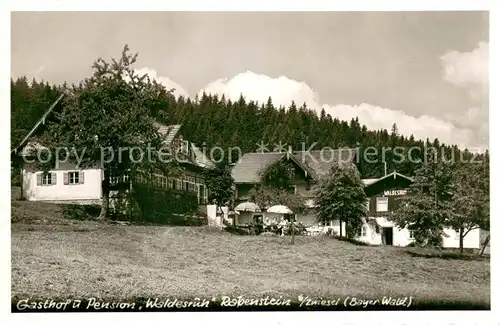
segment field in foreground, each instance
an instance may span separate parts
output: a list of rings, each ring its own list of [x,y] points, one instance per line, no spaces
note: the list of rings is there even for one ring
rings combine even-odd
[[[290,237],[237,236],[204,227],[129,226],[88,222],[78,222],[70,224],[12,224],[12,295],[14,299],[33,298],[110,298],[128,300],[143,297],[209,298],[222,295],[253,297],[272,296],[297,297],[300,293],[316,298],[323,297],[329,299],[348,296],[375,298],[390,295],[402,297],[411,296],[418,301],[445,301],[489,305],[490,298],[490,264],[488,259],[468,261],[415,257],[408,255],[404,248],[358,246],[326,237],[297,237],[294,245],[290,245]]]

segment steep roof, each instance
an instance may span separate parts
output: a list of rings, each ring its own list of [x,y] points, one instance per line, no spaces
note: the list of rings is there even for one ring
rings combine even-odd
[[[361,180],[364,185],[367,186],[379,180],[376,178],[372,178],[374,179],[363,179]]]
[[[154,126],[158,128],[158,132],[162,135],[165,136],[164,144],[166,145],[170,145],[175,137],[178,133],[182,125],[165,125],[155,122],[154,121]]]
[[[21,141],[17,147],[11,151],[11,155],[16,155],[27,156],[38,150],[46,147],[32,140],[32,138],[42,125],[44,125],[48,116],[64,96],[63,94],[51,105],[22,141]],[[163,142],[165,146],[169,146],[180,131],[182,125],[179,124],[175,125],[164,125],[160,123],[154,122],[154,126],[158,128],[158,132],[166,138]],[[190,145],[193,155],[193,159],[192,163],[201,167],[208,168],[214,167],[214,163],[198,148],[194,144],[190,143]]]
[[[301,167],[314,179],[325,175],[335,165],[339,165],[343,167],[354,164],[356,149],[337,149],[335,150],[297,151],[288,156],[292,159]],[[261,172],[270,165],[287,156],[287,152],[267,152],[265,153],[247,153],[242,156],[232,169],[232,177],[236,183],[260,183]]]
[[[337,164],[341,167],[345,167],[351,165],[355,162],[356,154],[356,149],[350,149],[346,148],[344,149],[326,150],[304,151],[295,152],[294,155],[298,160],[308,166],[313,174],[313,178],[321,177],[328,174],[328,173],[333,166]]]
[[[378,179],[373,179],[367,184],[365,184],[365,186],[369,186],[377,183],[384,180],[392,177],[394,179],[400,177],[409,181],[413,183],[414,179],[410,177],[406,176],[395,171],[393,171],[393,172],[382,177]]]
[[[242,156],[235,165],[232,170],[232,177],[236,183],[260,183],[260,173],[268,166],[273,164],[285,156],[285,153],[279,153],[247,153]]]
[[[26,150],[23,150],[25,146],[26,146],[30,143],[28,141],[42,125],[45,125],[46,120],[48,116],[53,110],[56,106],[61,100],[64,96],[64,94],[61,94],[58,98],[47,110],[33,127],[18,145],[18,146],[11,150],[11,155],[16,155],[22,152],[22,154],[26,154]],[[36,144],[30,144],[30,146],[36,146]]]
[[[199,166],[205,168],[214,168],[215,164],[209,159],[203,151],[193,144],[191,142],[191,149],[193,153],[194,157],[194,162]]]
[[[373,181],[368,184],[365,184],[365,192],[368,197],[379,194],[386,190],[393,188],[406,188],[410,186],[414,181],[414,179],[394,171],[391,173]]]

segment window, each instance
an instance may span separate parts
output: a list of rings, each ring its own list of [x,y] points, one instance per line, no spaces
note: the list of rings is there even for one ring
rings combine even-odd
[[[154,178],[153,183],[155,187],[162,188],[166,188],[167,184],[167,179],[165,176],[161,175],[154,175]]]
[[[52,176],[51,178],[52,174],[50,173],[44,173],[42,176],[42,185],[51,185],[52,183]]]
[[[45,172],[47,173],[39,173],[37,176],[37,186],[47,186],[56,185],[56,173],[51,173]]]
[[[64,173],[64,184],[67,185],[71,185],[84,184],[84,172],[80,171],[74,171],[72,172],[68,172]]]
[[[80,177],[79,172],[69,172],[68,174],[69,184],[80,184]]]
[[[198,184],[198,200],[199,204],[207,204],[208,201],[207,196],[208,198],[207,192],[208,192],[206,187],[205,186],[200,184],[199,186]]]
[[[145,178],[143,174],[142,173],[138,173],[136,176],[136,179],[138,183],[145,183]]]
[[[328,227],[332,226],[332,221],[324,221],[319,224],[324,227]]]
[[[413,230],[409,230],[409,239],[414,239],[414,231]]]
[[[170,178],[168,178],[167,183],[169,189],[173,189],[174,187],[174,179]]]
[[[367,199],[366,204],[366,209],[368,213],[370,210],[370,199]]]
[[[363,237],[367,236],[367,227],[364,225],[363,224],[360,228],[359,235],[358,233],[359,237]]]
[[[376,200],[376,211],[379,212],[387,212],[388,210],[388,197],[378,197]]]

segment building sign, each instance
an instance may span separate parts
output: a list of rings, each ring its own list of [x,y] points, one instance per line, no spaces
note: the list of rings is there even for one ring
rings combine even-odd
[[[384,196],[400,196],[405,195],[407,194],[407,190],[390,190],[388,191],[384,191]]]

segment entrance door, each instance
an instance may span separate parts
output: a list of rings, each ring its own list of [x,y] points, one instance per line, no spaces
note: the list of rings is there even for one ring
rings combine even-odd
[[[393,245],[393,227],[383,227],[382,232],[382,243],[385,245]]]

